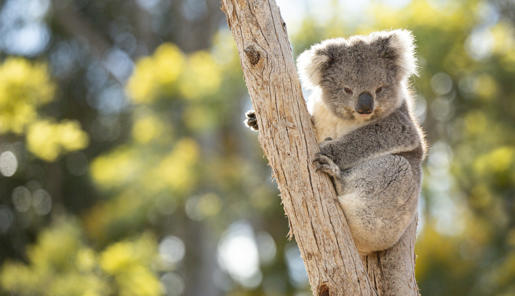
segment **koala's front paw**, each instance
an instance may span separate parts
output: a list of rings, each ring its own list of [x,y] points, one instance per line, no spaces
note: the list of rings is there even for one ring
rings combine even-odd
[[[254,110],[250,110],[245,113],[245,117],[244,124],[249,128],[254,131],[257,131],[258,129],[258,125],[256,116]]]
[[[316,169],[316,171],[321,171],[326,173],[336,178],[339,178],[341,174],[341,170],[340,169],[329,156],[321,152],[319,152],[315,154],[315,159],[314,157],[313,163]]]

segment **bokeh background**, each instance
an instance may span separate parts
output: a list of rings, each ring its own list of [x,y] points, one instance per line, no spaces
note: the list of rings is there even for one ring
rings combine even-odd
[[[185,295],[204,296],[227,295],[310,295],[307,279],[295,242],[287,240],[288,226],[276,187],[254,134],[242,126],[243,112],[251,108],[235,47],[217,0],[0,0],[0,295]],[[416,94],[416,114],[425,129],[430,146],[420,207],[420,223],[418,232],[416,276],[423,295],[515,295],[515,5],[511,0],[388,0],[382,1],[278,0],[289,31],[295,56],[308,46],[323,39],[392,28],[412,29],[417,40],[421,74],[411,80]]]

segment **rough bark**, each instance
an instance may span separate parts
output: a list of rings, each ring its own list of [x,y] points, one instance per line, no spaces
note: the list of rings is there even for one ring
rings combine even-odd
[[[285,25],[274,0],[222,0],[222,7],[237,45],[245,79],[256,114],[259,128],[259,141],[269,162],[280,191],[285,212],[289,219],[291,227],[302,256],[314,295],[349,295],[353,296],[370,295],[388,295],[385,291],[390,285],[384,281],[392,276],[382,268],[388,260],[382,262],[381,258],[390,259],[400,257],[400,264],[407,264],[406,272],[401,279],[412,278],[408,285],[414,284],[414,259],[413,255],[414,231],[411,226],[405,234],[407,238],[399,242],[400,247],[393,256],[386,258],[384,252],[376,253],[368,256],[360,257],[354,244],[343,211],[338,202],[334,186],[325,174],[316,172],[312,164],[313,156],[319,149],[300,86]],[[407,259],[405,254],[411,254]]]

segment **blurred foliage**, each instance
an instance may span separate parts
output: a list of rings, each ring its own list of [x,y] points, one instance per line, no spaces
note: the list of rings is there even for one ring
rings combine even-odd
[[[137,239],[120,241],[97,253],[84,243],[84,236],[77,221],[61,217],[48,229],[41,233],[35,245],[27,249],[27,253],[29,266],[14,262],[5,263],[1,271],[1,284],[6,290],[17,291],[25,295],[50,295],[54,296],[89,295],[158,295],[162,294],[162,288],[152,273],[156,271],[150,268],[156,260],[155,249],[156,242],[152,235],[144,234]]]
[[[81,130],[79,124],[75,121],[63,121],[60,123],[54,123],[48,120],[39,120],[30,125],[27,131],[27,149],[42,159],[49,161],[55,160],[61,151],[72,151],[85,148],[88,144],[88,137],[86,133]]]
[[[26,126],[36,120],[37,116],[36,108],[41,105],[50,102],[53,98],[54,90],[55,86],[50,80],[44,64],[32,64],[27,60],[20,58],[7,58],[0,66],[0,131],[4,133],[7,132],[22,133]]]
[[[0,133],[10,132],[18,134],[26,133],[27,149],[36,156],[44,160],[51,161],[55,160],[62,151],[72,151],[85,148],[88,143],[88,135],[80,129],[79,123],[71,120],[55,123],[49,120],[38,118],[37,108],[53,100],[55,86],[50,79],[44,64],[32,64],[28,61],[21,58],[7,58],[0,66]]]
[[[295,245],[286,241],[288,228],[275,185],[254,134],[244,129],[242,113],[249,107],[239,61],[232,37],[223,24],[217,1],[31,1],[20,22],[43,26],[49,35],[40,50],[22,50],[0,43],[0,183],[0,295],[304,295],[308,288]],[[420,75],[412,80],[416,96],[415,113],[424,126],[430,145],[421,204],[421,225],[417,243],[417,278],[423,295],[515,295],[515,130],[515,38],[513,14],[507,13],[507,1],[462,0],[453,2],[413,0],[398,8],[375,1],[362,12],[348,16],[344,3],[322,0],[329,8],[323,17],[317,16],[316,3],[300,2],[306,14],[297,27],[289,28],[295,55],[321,39],[393,28],[410,28],[417,39]],[[0,23],[11,24],[20,2],[9,0],[0,6]],[[8,25],[0,28],[0,33],[11,39]],[[233,263],[222,254],[232,255]]]

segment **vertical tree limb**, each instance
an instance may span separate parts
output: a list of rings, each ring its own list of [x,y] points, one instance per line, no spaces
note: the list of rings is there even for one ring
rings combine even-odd
[[[257,116],[259,128],[259,140],[272,168],[280,190],[283,204],[305,264],[311,286],[315,295],[375,295],[368,278],[360,257],[354,245],[342,210],[339,205],[334,188],[327,176],[314,170],[311,159],[318,150],[318,146],[302,93],[284,23],[274,1],[222,0],[222,6],[238,48],[246,82]]]
[[[398,278],[409,286],[415,285],[413,291],[417,291],[414,275],[414,259],[413,255],[414,237],[414,228],[410,228],[395,248],[367,256],[360,257],[354,244],[342,209],[339,204],[333,184],[325,174],[316,172],[312,164],[313,156],[319,149],[300,86],[285,25],[275,1],[271,0],[222,0],[222,7],[237,45],[245,79],[257,117],[259,129],[259,141],[272,168],[274,176],[278,183],[285,212],[289,218],[292,230],[300,250],[314,295],[326,296],[345,295],[357,296],[368,295],[396,295],[385,291],[393,286],[388,280]],[[384,264],[398,259],[401,264],[413,262],[408,268],[401,269],[400,273],[383,270]],[[418,294],[409,293],[398,296]]]

